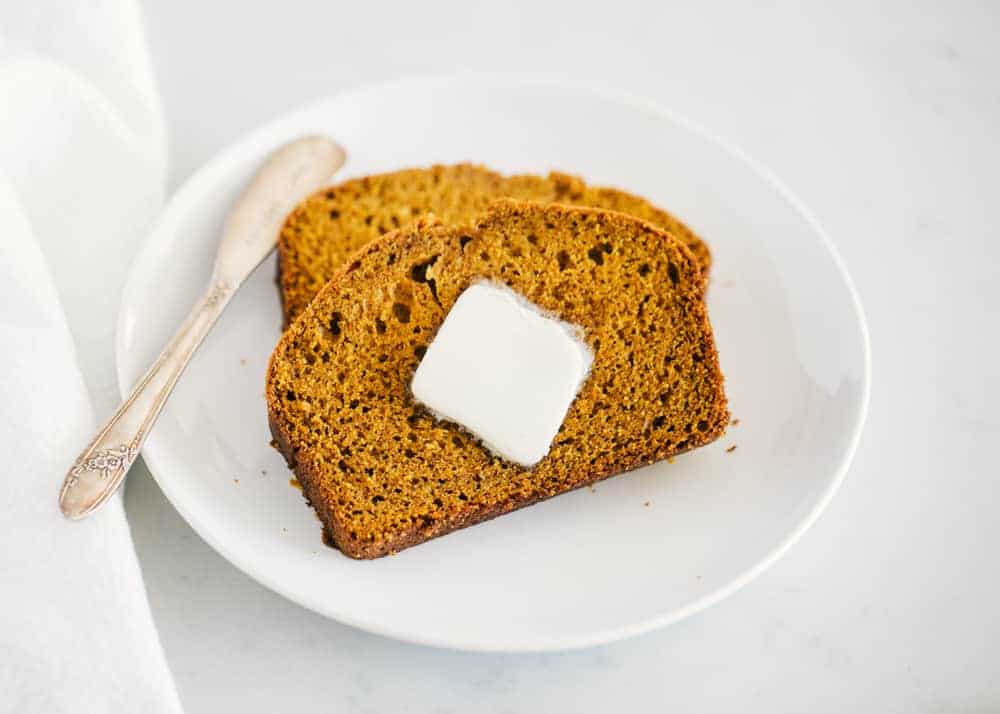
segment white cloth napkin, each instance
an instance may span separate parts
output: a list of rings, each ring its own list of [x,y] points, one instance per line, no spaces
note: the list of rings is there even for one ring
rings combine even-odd
[[[180,712],[180,705],[155,630],[120,497],[89,520],[73,524],[62,519],[55,499],[66,469],[117,401],[113,364],[113,336],[120,290],[132,255],[163,200],[165,173],[164,131],[138,11],[132,0],[5,0],[0,3],[0,444],[6,457],[0,487],[0,712],[31,713]]]

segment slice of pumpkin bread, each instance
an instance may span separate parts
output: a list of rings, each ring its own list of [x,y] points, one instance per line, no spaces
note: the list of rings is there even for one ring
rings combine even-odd
[[[500,197],[588,206],[624,212],[646,220],[672,233],[688,245],[706,273],[712,260],[706,244],[680,221],[642,198],[616,189],[589,187],[579,178],[554,172],[545,177],[529,175],[504,176],[480,166],[460,164],[406,170],[354,179],[316,193],[298,206],[285,223],[279,239],[279,279],[286,327],[300,313],[322,287],[354,252],[372,240],[390,231],[407,226],[420,217],[432,213],[445,223],[469,223],[494,200]]]
[[[702,267],[684,244],[656,226],[620,213],[502,199],[470,225],[444,225],[427,219],[376,240],[352,258],[282,337],[271,358],[265,391],[272,433],[335,545],[352,558],[378,557],[645,464],[658,461],[711,442],[722,434],[729,420],[723,380],[702,294]],[[437,420],[413,400],[409,386],[415,369],[453,303],[468,286],[482,279],[502,282],[557,318],[581,327],[594,356],[591,372],[569,409],[547,455],[529,470],[495,456],[460,426]]]

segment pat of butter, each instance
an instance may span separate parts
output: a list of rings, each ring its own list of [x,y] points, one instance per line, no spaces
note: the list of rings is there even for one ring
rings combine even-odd
[[[439,417],[458,423],[481,439],[489,449],[509,460],[528,468],[546,456],[571,404],[589,372],[593,356],[576,327],[545,315],[537,306],[505,286],[490,282],[479,282],[466,289],[456,300],[418,367],[411,383],[412,395]]]

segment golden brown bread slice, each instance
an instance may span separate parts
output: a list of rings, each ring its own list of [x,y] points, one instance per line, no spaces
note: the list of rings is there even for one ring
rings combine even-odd
[[[352,558],[378,557],[618,473],[704,445],[724,433],[728,416],[722,376],[703,299],[701,267],[681,241],[652,225],[621,213],[503,200],[469,226],[450,226],[424,221],[385,236],[361,251],[321,292],[283,336],[272,355],[267,377],[266,394],[272,433],[336,546]],[[409,386],[415,369],[452,304],[469,284],[481,278],[501,281],[561,319],[581,326],[595,357],[591,372],[568,412],[548,454],[530,471],[494,456],[459,426],[436,420],[413,400]]]
[[[419,217],[432,213],[445,223],[469,223],[494,200],[500,197],[587,206],[623,212],[646,220],[672,233],[688,245],[707,273],[712,258],[705,243],[679,220],[640,197],[615,189],[587,186],[580,178],[552,172],[547,177],[524,175],[505,177],[482,166],[460,164],[417,169],[409,169],[351,180],[316,193],[296,208],[287,220],[279,240],[279,278],[286,326],[292,321],[352,254],[370,241],[390,231],[409,225]]]

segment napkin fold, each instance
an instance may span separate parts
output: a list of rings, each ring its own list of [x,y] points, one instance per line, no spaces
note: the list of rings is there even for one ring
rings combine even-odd
[[[57,493],[66,469],[118,401],[112,343],[121,288],[136,247],[162,204],[166,169],[164,128],[138,10],[132,0],[10,0],[0,4],[0,442],[5,458],[0,491],[0,712],[123,712],[178,713],[181,707],[155,631],[120,496],[88,520],[70,524],[58,512]]]

